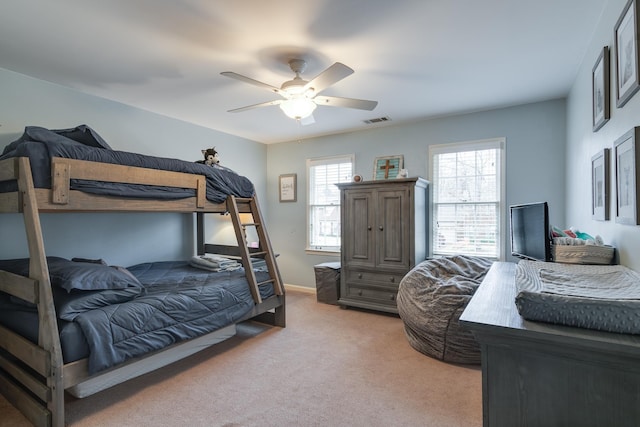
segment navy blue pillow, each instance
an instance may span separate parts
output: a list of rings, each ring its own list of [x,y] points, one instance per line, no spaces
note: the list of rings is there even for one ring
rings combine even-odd
[[[54,133],[92,147],[101,148],[111,150],[111,148],[101,136],[87,125],[84,124],[70,129],[52,130]]]
[[[52,130],[37,126],[29,126],[25,127],[24,133],[18,140],[14,141],[5,147],[2,153],[3,156],[16,149],[22,143],[26,141],[48,142],[46,141],[70,144],[81,144],[87,146],[111,150],[111,148],[101,136],[87,125],[80,125],[76,127],[68,129]]]
[[[139,280],[123,267],[115,267],[89,262],[74,262],[60,257],[47,257],[50,279],[53,286],[57,286],[70,292],[72,289],[87,290],[124,289],[130,287],[143,287]],[[8,260],[0,260],[0,269],[28,277],[29,269],[29,258]]]

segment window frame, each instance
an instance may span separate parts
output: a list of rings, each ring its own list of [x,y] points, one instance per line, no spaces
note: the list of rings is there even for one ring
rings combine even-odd
[[[341,245],[336,246],[331,246],[330,250],[326,249],[322,249],[317,246],[312,246],[310,241],[311,239],[311,184],[311,167],[330,164],[346,163],[347,162],[351,163],[351,175],[353,176],[355,168],[355,154],[345,154],[340,155],[312,158],[306,160],[306,172],[307,176],[306,183],[306,193],[307,197],[306,204],[306,224],[305,228],[306,236],[306,246],[305,250],[307,254],[330,255],[334,255],[339,256],[341,253]],[[342,209],[339,201],[338,206],[341,210]],[[339,223],[339,227],[341,228],[341,224]]]
[[[435,198],[437,185],[434,178],[434,158],[436,155],[493,149],[499,150],[498,157],[500,164],[496,172],[499,175],[497,179],[499,186],[498,192],[499,196],[498,207],[498,258],[488,257],[492,259],[505,260],[506,242],[508,230],[508,219],[506,213],[506,137],[487,138],[486,139],[430,145],[428,149],[428,178],[431,183],[432,204],[431,215],[431,223],[429,229],[431,234],[430,241],[430,256],[445,256],[435,252],[435,239],[437,235],[437,227],[436,208],[437,202]]]

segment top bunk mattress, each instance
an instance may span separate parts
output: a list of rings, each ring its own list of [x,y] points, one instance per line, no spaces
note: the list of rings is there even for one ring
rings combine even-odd
[[[207,178],[206,198],[213,203],[223,203],[230,194],[239,197],[253,197],[254,187],[251,181],[229,169],[218,165],[212,166],[177,159],[149,156],[136,153],[113,150],[95,131],[84,124],[73,129],[51,130],[34,126],[28,126],[21,137],[4,148],[0,160],[16,157],[29,157],[35,188],[51,188],[51,158],[57,157],[122,165],[202,175]],[[195,190],[158,186],[81,180],[73,179],[71,183],[71,189],[89,193],[114,196],[161,200],[180,199],[194,196]],[[0,182],[0,192],[17,191],[17,183],[14,181]]]
[[[515,277],[517,290],[516,305],[521,316],[525,319],[610,332],[633,334],[640,334],[640,275],[631,269],[618,265],[579,265],[522,260],[517,264]]]

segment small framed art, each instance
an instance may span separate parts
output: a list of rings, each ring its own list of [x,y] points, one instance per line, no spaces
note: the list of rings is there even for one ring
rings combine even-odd
[[[591,158],[592,199],[592,218],[596,220],[609,220],[609,156],[609,149],[604,149],[600,152]]]
[[[398,155],[394,156],[379,157],[375,158],[374,163],[373,180],[381,180],[392,179],[396,178],[398,174],[403,167],[403,155]]]
[[[609,89],[610,83],[609,68],[609,50],[606,45],[602,50],[592,70],[592,123],[594,132],[600,129],[610,118],[610,104]]]
[[[279,176],[279,202],[297,202],[297,176],[294,172],[294,174],[283,174]]]
[[[638,60],[639,56],[638,49],[638,25],[637,0],[629,0],[625,6],[615,26],[614,35],[616,58],[616,106],[619,108],[625,105],[640,88],[640,79],[638,69]]]
[[[637,167],[639,150],[636,149],[636,144],[640,137],[640,127],[635,127],[614,142],[614,153],[616,196],[616,222],[621,224],[638,225],[640,216],[638,210],[637,196],[638,194],[638,184],[639,180]]]

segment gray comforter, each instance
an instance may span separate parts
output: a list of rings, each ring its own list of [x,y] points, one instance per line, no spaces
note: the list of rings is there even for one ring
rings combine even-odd
[[[90,290],[74,289],[67,291],[57,283],[56,265],[73,266],[74,262],[48,258],[54,299],[60,332],[64,359],[66,363],[85,357],[89,358],[88,369],[91,374],[104,370],[130,359],[190,338],[194,338],[237,322],[253,309],[254,303],[243,269],[221,272],[207,271],[190,266],[187,261],[174,261],[138,264],[128,268],[128,272],[139,280],[139,285],[115,289]],[[38,318],[36,306],[27,302],[0,292],[0,323],[35,343],[38,339]],[[0,269],[26,275],[29,265],[29,259],[0,260]],[[269,283],[260,287],[260,294],[264,300],[273,295],[273,288]],[[255,270],[257,281],[267,281],[268,273]],[[105,274],[111,267],[104,267]]]
[[[73,129],[53,130],[28,125],[20,138],[4,148],[0,160],[13,157],[29,157],[31,165],[35,188],[51,188],[51,157],[59,157],[124,165],[204,175],[207,181],[206,198],[215,203],[220,203],[226,200],[227,196],[253,197],[254,187],[250,180],[224,167],[216,167],[175,159],[150,156],[134,153],[114,150],[93,130],[84,124]],[[194,190],[156,186],[76,180],[72,180],[70,188],[91,193],[127,197],[158,199],[176,199],[194,196]],[[17,191],[16,181],[0,182],[0,192]]]
[[[138,264],[127,269],[144,284],[144,293],[126,302],[109,305],[78,314],[74,321],[80,325],[90,349],[89,372],[93,373],[106,369],[127,360],[190,338],[194,338],[236,322],[252,309],[254,304],[243,269],[230,272],[211,272],[190,267],[186,261]],[[264,298],[273,295],[272,286],[262,286],[260,290]],[[258,281],[265,281],[267,273],[256,272]]]

